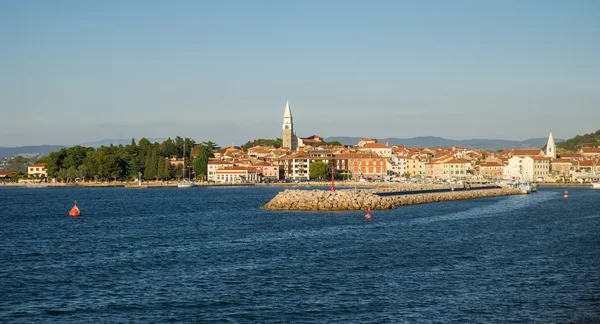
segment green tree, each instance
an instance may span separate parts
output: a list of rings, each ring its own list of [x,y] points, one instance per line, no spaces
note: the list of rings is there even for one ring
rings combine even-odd
[[[163,166],[162,171],[160,174],[161,178],[164,179],[169,180],[171,177],[171,167],[170,163],[168,159],[161,159]]]
[[[328,142],[322,141],[324,142],[319,142],[314,144],[314,147],[317,147],[325,145],[336,146],[343,146],[343,144],[338,141],[334,141]]]
[[[158,178],[157,177],[157,171],[158,163],[156,151],[152,150],[150,153],[146,158],[144,172],[144,177],[146,180],[150,180]]]
[[[323,181],[328,179],[331,177],[330,166],[322,161],[318,161],[311,164],[310,165],[310,173],[309,175],[311,179],[319,181]]]
[[[81,146],[73,146],[75,147],[70,147],[66,149],[66,154],[63,159],[61,166],[68,169],[72,167],[76,168],[83,164],[86,157],[88,151],[94,148],[90,148]]]
[[[177,151],[178,153],[177,147],[175,143],[171,138],[167,138],[167,139],[163,141],[160,145],[160,155],[167,157],[177,156]]]
[[[65,147],[56,152],[51,152],[49,155],[38,161],[40,163],[45,163],[46,171],[49,178],[53,178],[58,176],[59,171],[62,166],[62,160],[66,157],[67,153]]]
[[[99,155],[96,150],[94,150],[87,152],[86,157],[86,158],[83,165],[84,171],[84,176],[91,179],[92,178],[96,181],[98,181],[99,177],[99,166],[101,162],[101,158],[100,160]]]
[[[197,179],[205,180],[208,172],[208,162],[210,158],[214,157],[213,151],[212,142],[205,142],[207,143],[202,143],[197,146],[199,146],[198,153],[198,157],[194,160],[193,167]]]
[[[598,130],[594,133],[591,133],[582,135],[578,135],[574,137],[563,142],[556,143],[558,149],[576,151],[583,147],[595,147],[600,146],[600,130]]]
[[[282,140],[281,138],[278,138],[274,139],[256,139],[252,141],[247,142],[241,146],[242,149],[247,150],[252,147],[257,146],[268,146],[266,147],[272,146],[278,148],[282,146]]]

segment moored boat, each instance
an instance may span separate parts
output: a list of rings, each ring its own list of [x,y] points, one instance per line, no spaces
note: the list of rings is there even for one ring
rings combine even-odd
[[[532,186],[530,183],[526,182],[521,182],[518,187],[521,191],[522,194],[530,194],[532,191]]]
[[[592,183],[592,188],[595,189],[600,189],[600,182],[595,182],[597,183]]]

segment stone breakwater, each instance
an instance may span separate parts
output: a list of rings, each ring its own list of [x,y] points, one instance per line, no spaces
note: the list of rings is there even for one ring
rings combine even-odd
[[[519,190],[504,188],[476,190],[416,194],[381,197],[375,194],[374,190],[338,190],[334,192],[319,190],[291,190],[287,189],[281,192],[268,203],[260,208],[267,210],[321,211],[342,211],[365,210],[368,205],[373,210],[393,209],[399,206],[458,200],[462,200],[500,196],[520,194]]]

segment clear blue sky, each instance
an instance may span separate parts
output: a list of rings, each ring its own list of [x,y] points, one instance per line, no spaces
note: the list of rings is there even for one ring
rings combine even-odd
[[[600,1],[346,1],[79,1],[6,0],[0,2],[0,146],[55,144],[69,145],[106,138],[189,136],[199,141],[212,140],[223,146],[259,138],[281,137],[281,124],[286,100],[290,100],[297,135],[392,137],[437,136],[455,139],[485,138],[512,139],[546,137],[550,129],[556,138],[566,138],[600,129]]]

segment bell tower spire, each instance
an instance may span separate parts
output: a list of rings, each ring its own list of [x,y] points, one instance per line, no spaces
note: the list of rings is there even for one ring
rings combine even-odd
[[[282,128],[282,135],[283,147],[286,147],[293,151],[296,149],[294,141],[293,119],[289,102],[287,100],[284,115]]]
[[[550,132],[546,148],[546,157],[552,158],[556,158],[556,147],[555,142],[553,138],[552,132]]]

